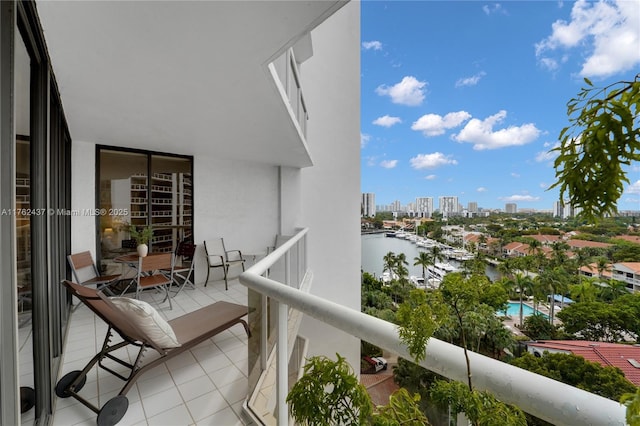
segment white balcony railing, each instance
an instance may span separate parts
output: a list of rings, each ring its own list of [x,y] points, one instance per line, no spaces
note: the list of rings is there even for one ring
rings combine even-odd
[[[277,312],[277,397],[275,413],[279,425],[288,425],[288,409],[285,401],[288,388],[287,361],[287,324],[289,307],[407,359],[412,359],[406,348],[401,342],[395,325],[382,320],[305,292],[293,287],[266,277],[268,270],[283,258],[289,258],[291,252],[297,250],[305,237],[308,229],[304,229],[240,276],[240,282],[251,290],[276,304],[270,309]],[[501,400],[519,407],[530,414],[557,425],[625,425],[625,408],[616,402],[470,351],[469,356],[475,387],[492,393]],[[466,381],[466,363],[463,349],[433,338],[426,345],[426,359],[420,362],[421,366],[451,379]],[[265,358],[269,353],[265,347],[260,356]],[[359,285],[359,283],[344,283],[348,285]],[[266,359],[259,364],[265,366]]]
[[[302,137],[306,138],[307,123],[309,116],[307,106],[303,92],[300,70],[292,48],[290,48],[279,57],[272,62],[269,67],[275,82],[279,82],[279,87],[282,92],[283,99],[288,105],[292,118],[297,124]]]

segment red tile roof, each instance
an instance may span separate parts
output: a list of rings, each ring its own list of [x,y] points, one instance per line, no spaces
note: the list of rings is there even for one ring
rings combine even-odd
[[[640,369],[633,366],[628,360],[636,360],[640,365],[640,346],[621,344],[590,341],[540,341],[527,343],[528,346],[536,347],[543,350],[547,349],[551,351],[565,351],[584,358],[589,361],[598,363],[604,366],[612,366],[617,367],[622,370],[626,378],[636,386],[640,386]]]
[[[566,241],[566,242],[570,247],[575,248],[593,247],[596,248],[606,248],[612,246],[612,244],[583,240],[571,239]]]

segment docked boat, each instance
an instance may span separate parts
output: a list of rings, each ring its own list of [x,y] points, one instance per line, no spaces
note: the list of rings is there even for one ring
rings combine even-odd
[[[432,277],[426,279],[422,277],[412,276],[411,275],[410,280],[416,288],[431,289],[438,289],[442,281],[441,279]]]
[[[400,278],[399,277],[398,275],[394,273],[392,274],[388,271],[384,271],[380,277],[380,281],[384,284],[389,284],[392,280],[396,280]]]
[[[430,274],[430,277],[442,280],[446,274],[454,272],[459,272],[460,270],[451,264],[446,262],[442,263],[439,262],[434,265],[429,265],[427,268]]]

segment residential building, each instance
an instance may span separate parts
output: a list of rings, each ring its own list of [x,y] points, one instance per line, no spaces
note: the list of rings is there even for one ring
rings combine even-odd
[[[629,291],[638,292],[640,291],[640,262],[620,262],[618,263],[608,264],[600,266],[596,263],[592,263],[581,267],[579,272],[584,276],[601,278],[606,280],[611,279],[624,282]]]
[[[361,215],[364,217],[375,217],[376,214],[375,195],[374,193],[362,193],[361,208]]]
[[[440,196],[439,199],[439,210],[443,217],[444,218],[455,215],[460,211],[458,197],[456,196]]]
[[[515,203],[506,203],[505,206],[505,212],[509,214],[513,214],[517,213],[517,204]]]
[[[468,202],[468,205],[467,210],[471,213],[478,213],[478,203],[476,202]]]
[[[434,210],[433,201],[433,197],[417,197],[415,202],[416,206],[416,212],[418,217],[431,218]]]

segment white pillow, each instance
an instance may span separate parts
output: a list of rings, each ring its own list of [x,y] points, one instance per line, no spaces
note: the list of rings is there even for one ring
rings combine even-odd
[[[133,322],[151,338],[155,344],[162,348],[173,348],[181,346],[172,328],[150,304],[141,300],[124,297],[111,297],[110,299],[113,304],[118,307],[129,320]]]

